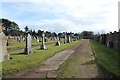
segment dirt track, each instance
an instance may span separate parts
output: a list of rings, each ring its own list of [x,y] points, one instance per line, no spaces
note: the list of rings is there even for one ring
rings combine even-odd
[[[67,65],[63,65],[64,68],[60,74],[57,75],[59,75],[58,78],[62,78],[60,77],[65,78],[63,77],[68,78],[104,78],[104,75],[103,75],[101,70],[100,70],[96,64],[95,59],[94,61],[94,57],[91,51],[91,48],[89,40],[82,40],[81,44],[79,46],[76,50],[70,57],[68,60]],[[69,69],[73,68],[72,69],[72,70]]]
[[[65,60],[67,60],[70,55],[75,57],[76,59],[79,58],[80,60],[81,61],[77,61],[79,62],[72,64],[76,66],[76,65],[80,67],[77,69],[73,69],[77,67],[75,67],[72,69],[77,75],[74,76],[76,78],[91,78],[102,77],[100,76],[100,72],[99,70],[94,62],[94,59],[91,52],[89,40],[82,40],[81,43],[78,44],[68,49],[58,53],[54,56],[42,63],[42,65],[41,65],[37,68],[23,75],[19,76],[21,78],[56,78],[57,76],[56,71]],[[71,73],[68,78],[69,78],[73,77],[73,74]],[[68,64],[67,66],[69,66]],[[64,74],[64,71],[63,72]]]

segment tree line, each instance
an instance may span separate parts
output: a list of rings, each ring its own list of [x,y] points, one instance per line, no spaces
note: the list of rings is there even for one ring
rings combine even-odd
[[[37,32],[34,30],[28,28],[30,27],[26,26],[25,29],[24,27],[25,31],[20,30],[19,26],[16,22],[12,21],[11,21],[7,19],[2,18],[2,20],[0,17],[0,23],[1,21],[2,25],[4,28],[3,33],[4,31],[5,35],[9,36],[8,35],[14,36],[25,35],[26,32],[30,34],[31,34],[31,35],[36,37],[37,36],[41,36],[41,33],[44,31],[38,30]],[[84,32],[77,34],[79,33],[74,33],[76,34],[72,33],[70,33],[75,35],[73,36],[77,36],[81,35],[85,37],[83,38],[87,38],[93,35],[94,35],[92,31],[82,31]],[[54,32],[53,33],[48,31],[46,31],[45,34],[45,36],[50,37],[56,36],[55,37],[58,35],[58,36],[63,34],[64,33],[66,32],[60,33],[58,33],[58,34]]]
[[[24,27],[25,31],[20,30],[19,26],[16,22],[12,21],[11,21],[7,19],[2,18],[2,20],[0,17],[0,22],[3,24],[1,24],[4,28],[3,32],[4,32],[7,37],[9,35],[14,36],[25,35],[26,32],[32,35],[33,36],[41,36],[41,33],[44,31],[38,30],[37,32],[34,30],[28,28],[30,27],[26,26],[25,29]],[[54,32],[52,33],[48,31],[46,31],[45,34],[45,36],[51,37],[52,36],[56,36],[58,35]]]

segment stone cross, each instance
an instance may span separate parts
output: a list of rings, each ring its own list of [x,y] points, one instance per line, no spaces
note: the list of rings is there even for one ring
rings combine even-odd
[[[32,49],[31,42],[31,35],[26,33],[26,45],[24,53],[27,54],[28,54],[32,53]]]
[[[8,53],[7,55],[7,49],[6,45],[7,41],[7,37],[5,35],[2,31],[1,29],[0,36],[0,62],[7,60],[11,59],[10,58]],[[1,27],[1,26],[0,25],[0,27]]]
[[[45,35],[43,30],[42,35],[42,43],[40,49],[41,49],[45,50],[46,48],[45,43],[44,39],[45,41]]]

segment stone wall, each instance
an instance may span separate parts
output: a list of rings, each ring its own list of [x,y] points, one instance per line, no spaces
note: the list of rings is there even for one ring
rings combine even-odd
[[[94,37],[94,41],[95,39],[96,41],[101,43],[107,46],[108,47],[112,48],[118,51],[120,51],[120,29],[119,32],[114,31],[114,33],[111,32],[106,34],[97,35]]]

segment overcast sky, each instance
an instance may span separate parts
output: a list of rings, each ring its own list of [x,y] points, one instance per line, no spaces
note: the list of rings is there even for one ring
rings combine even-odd
[[[23,30],[26,25],[31,29],[35,29],[36,31],[39,29],[47,31],[56,32],[70,31],[75,32],[80,32],[85,30],[97,32],[101,32],[118,31],[118,1],[120,0],[2,0],[1,2],[2,6],[0,8],[0,13],[2,13],[2,18],[6,18],[10,20],[15,21],[21,27],[19,28]]]

